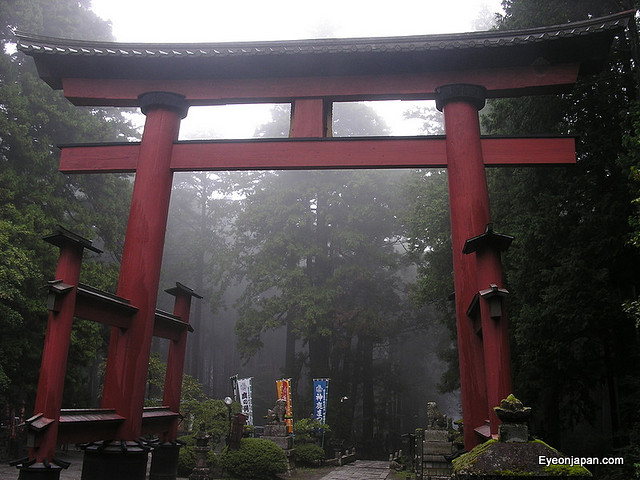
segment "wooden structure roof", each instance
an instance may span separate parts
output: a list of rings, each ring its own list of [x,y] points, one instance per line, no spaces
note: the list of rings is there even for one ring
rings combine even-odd
[[[579,64],[579,73],[590,73],[600,68],[607,57],[613,37],[625,28],[634,12],[623,12],[611,16],[568,24],[511,31],[494,31],[399,37],[352,38],[222,43],[156,44],[100,42],[73,40],[18,34],[18,49],[34,58],[40,75],[53,89],[63,88],[65,79],[77,78],[106,80],[175,81],[246,79],[271,79],[313,77],[331,78],[380,75],[389,76],[431,74],[438,72],[481,70],[499,71],[506,68],[532,68],[543,73],[550,65]],[[513,93],[507,88],[497,88],[489,90],[489,96],[508,96]],[[379,97],[395,98],[408,93],[380,92]],[[92,104],[92,101],[78,99],[70,98],[76,104]],[[203,99],[191,98],[191,104],[208,103]],[[545,90],[560,91],[564,85],[558,85]],[[527,93],[545,93],[541,88]],[[134,104],[121,99],[120,104]],[[270,101],[278,98],[268,95]]]

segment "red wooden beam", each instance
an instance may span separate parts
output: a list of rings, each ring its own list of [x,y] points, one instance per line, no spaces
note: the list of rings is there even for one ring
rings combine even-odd
[[[267,170],[343,168],[396,168],[447,167],[444,137],[405,138],[346,139],[215,141],[199,142],[180,142],[174,145],[171,166],[172,171],[237,170]],[[554,165],[575,163],[575,142],[573,138],[561,137],[557,138],[482,138],[482,145],[485,165],[490,166]],[[59,171],[72,173],[135,172],[140,145],[134,143],[125,145],[81,146],[63,146]]]
[[[189,288],[177,282],[175,287],[165,291],[168,293],[175,296],[174,311],[174,315],[180,319],[184,327],[169,345],[169,350],[167,360],[167,364],[163,394],[163,404],[172,410],[177,412],[180,408],[184,366],[187,343],[187,329],[193,330],[189,323],[192,297],[201,299],[202,297]],[[166,431],[164,430],[160,439],[162,443],[169,442],[173,442],[177,439],[178,423],[177,418]]]
[[[83,409],[81,410],[62,410],[60,417],[58,435],[57,440],[58,444],[98,441],[107,438],[114,438],[119,427],[126,419],[116,413],[114,409]],[[167,406],[162,407],[144,407],[142,414],[142,430],[144,434],[167,432],[181,415]],[[37,434],[37,438],[42,435]]]
[[[93,145],[89,144],[80,146],[61,146],[62,154],[60,170],[65,173],[89,173],[93,172],[106,173],[131,173],[135,172],[140,149],[140,143],[135,143],[117,144],[107,145],[103,144],[97,145]]]
[[[330,103],[321,98],[311,98],[309,99],[296,99],[292,104],[291,126],[290,131],[290,137],[325,137],[329,136],[331,123],[327,112],[331,112]]]
[[[142,434],[161,433],[170,430],[172,427],[180,417],[179,413],[165,406],[161,407],[145,407],[142,413],[142,424],[141,428]]]
[[[108,325],[118,327],[123,329],[129,327],[131,323],[133,315],[137,312],[137,308],[124,299],[84,285],[79,285],[74,314],[75,317]]]
[[[156,309],[156,313],[154,327],[153,336],[170,340],[177,341],[181,339],[186,332],[193,332],[194,330],[192,326],[187,323],[178,316],[173,315]]]
[[[217,78],[214,82],[208,79],[172,80],[66,78],[62,80],[64,95],[75,105],[126,106],[139,106],[138,96],[146,92],[169,91],[183,95],[191,105],[207,105],[237,103],[287,102],[295,98],[322,97],[333,100],[416,99],[433,99],[436,86],[451,83],[470,83],[483,85],[487,88],[489,97],[500,97],[546,93],[550,89],[557,92],[559,86],[568,88],[576,82],[580,64],[569,64],[552,65],[542,68],[534,66],[405,74],[347,76],[260,78]]]
[[[107,438],[113,438],[118,427],[125,419],[116,413],[111,409],[85,409],[81,410],[62,410],[59,423],[59,431],[57,440],[58,444],[88,442],[100,440]]]

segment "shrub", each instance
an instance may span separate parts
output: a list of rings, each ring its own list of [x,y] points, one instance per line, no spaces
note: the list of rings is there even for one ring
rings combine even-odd
[[[313,443],[307,443],[300,445],[296,445],[296,459],[302,463],[309,466],[314,466],[324,459],[324,450],[319,446]]]
[[[328,425],[323,423],[318,420],[310,418],[304,418],[294,422],[294,432],[297,444],[313,442],[320,444],[323,440],[328,442],[332,435],[331,429]]]
[[[178,461],[178,468],[177,472],[179,477],[189,477],[193,469],[196,465],[195,448],[186,446],[180,449]]]
[[[178,461],[178,477],[184,477],[188,478],[196,466],[196,454],[194,446],[187,445],[180,449]],[[209,451],[207,454],[207,465],[211,470],[217,465],[217,458],[213,452]]]
[[[242,438],[239,449],[225,449],[220,459],[222,468],[236,477],[249,480],[266,480],[274,478],[276,474],[287,472],[287,461],[283,450],[274,443],[266,439],[254,438]]]

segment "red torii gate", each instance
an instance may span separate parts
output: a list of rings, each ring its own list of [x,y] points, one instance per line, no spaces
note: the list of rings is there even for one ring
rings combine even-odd
[[[503,287],[500,255],[513,238],[492,232],[484,166],[569,164],[576,161],[572,138],[480,138],[478,112],[489,98],[568,92],[580,74],[594,73],[603,65],[614,37],[622,33],[634,12],[624,12],[613,16],[565,25],[514,31],[404,37],[209,44],[132,44],[79,41],[20,35],[17,48],[34,58],[41,77],[77,105],[141,107],[147,118],[141,143],[62,147],[60,170],[67,173],[137,172],[117,294],[137,307],[127,328],[113,327],[104,386],[102,406],[121,418],[110,440],[122,440],[122,458],[111,455],[108,463],[126,465],[127,444],[143,434],[143,401],[164,238],[173,172],[195,170],[435,167],[448,168],[465,447],[470,448],[497,431],[498,421],[491,408],[512,391],[507,324],[502,298],[508,293]],[[377,99],[435,99],[445,118],[446,137],[331,139],[331,102]],[[289,101],[292,106],[290,139],[177,142],[179,124],[191,105],[203,105]],[[59,422],[61,386],[41,384],[37,398],[56,397],[52,402],[53,420]],[[31,461],[47,463],[53,459],[52,441],[36,443],[30,454]],[[90,478],[102,478],[105,462],[84,462]],[[138,470],[125,478],[141,478]]]

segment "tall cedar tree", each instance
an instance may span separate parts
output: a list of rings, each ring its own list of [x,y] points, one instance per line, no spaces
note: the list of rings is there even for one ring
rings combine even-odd
[[[299,380],[304,363],[308,369],[308,378],[331,377],[334,391],[348,392],[350,399],[348,421],[352,420],[356,403],[362,411],[358,437],[368,444],[374,437],[375,393],[374,346],[398,332],[401,309],[401,280],[398,274],[400,257],[395,245],[398,229],[394,206],[394,185],[398,176],[388,171],[288,171],[276,173],[268,171],[247,196],[237,222],[240,268],[248,285],[238,304],[240,316],[236,329],[241,353],[248,357],[262,347],[261,332],[285,326],[287,330],[287,374]],[[371,110],[362,105],[338,105],[334,111],[334,135],[360,135],[375,132],[381,133],[380,120]],[[305,395],[296,404],[296,409],[303,414],[314,409]],[[269,135],[282,131],[281,126],[272,124],[266,128]],[[339,412],[339,405],[331,405],[328,411]],[[306,346],[303,350],[298,339]]]
[[[110,39],[110,26],[88,10],[90,2],[66,0],[21,1],[0,2],[0,154],[0,331],[0,412],[25,405],[29,413],[34,399],[46,318],[43,285],[54,276],[58,249],[40,240],[59,224],[99,242],[101,248],[118,256],[124,233],[131,187],[129,178],[115,175],[89,176],[64,176],[57,171],[59,153],[55,144],[125,139],[137,135],[117,112],[98,109],[80,109],[70,104],[59,91],[54,91],[38,78],[32,60],[15,51],[14,30],[37,34],[86,39]],[[66,407],[88,406],[91,396],[87,386],[92,380],[91,371],[103,341],[102,329],[97,325],[77,321],[73,333],[64,403]],[[102,288],[113,288],[117,274],[114,258],[106,254],[100,262],[87,262],[83,272],[83,281]]]

